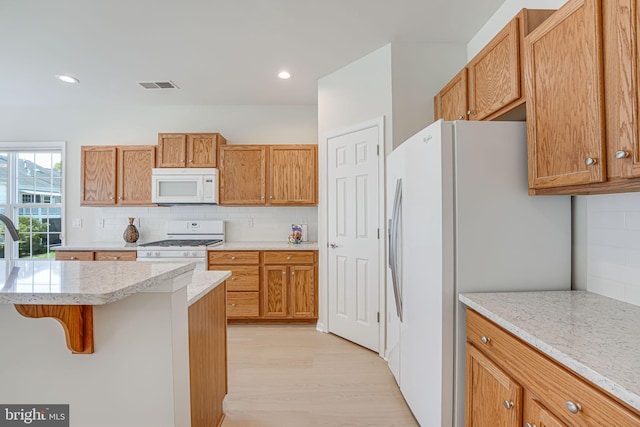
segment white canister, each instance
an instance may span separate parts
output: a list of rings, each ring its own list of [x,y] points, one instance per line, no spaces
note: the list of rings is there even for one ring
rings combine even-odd
[[[301,224],[301,241],[303,242],[307,242],[308,240],[308,224]]]

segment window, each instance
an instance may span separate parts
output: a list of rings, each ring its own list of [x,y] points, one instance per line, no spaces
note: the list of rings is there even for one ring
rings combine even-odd
[[[10,217],[19,229],[20,241],[12,244],[12,250],[6,250],[5,241],[11,239],[4,226],[0,222],[0,257],[7,259],[27,258],[34,259],[54,259],[53,247],[61,244],[63,200],[63,165],[64,143],[54,143],[35,146],[24,144],[13,147],[9,144],[0,144],[0,212]]]

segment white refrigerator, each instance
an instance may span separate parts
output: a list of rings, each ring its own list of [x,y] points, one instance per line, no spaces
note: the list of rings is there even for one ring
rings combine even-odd
[[[438,121],[413,136],[396,148],[387,158],[388,269],[386,315],[387,327],[386,357],[405,399],[421,426],[463,427],[464,423],[465,313],[457,298],[459,293],[477,292],[547,290],[568,290],[571,282],[571,217],[570,196],[528,196],[526,124],[519,122]]]

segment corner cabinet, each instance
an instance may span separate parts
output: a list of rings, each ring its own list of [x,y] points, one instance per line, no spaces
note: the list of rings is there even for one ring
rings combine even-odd
[[[151,175],[152,169],[155,165],[155,146],[81,146],[81,205],[87,206],[134,205],[152,205],[151,196]]]
[[[593,384],[554,361],[471,309],[467,309],[467,357],[465,426],[494,426],[499,427],[522,426],[552,427],[579,426],[606,426],[629,427],[640,425],[640,414],[620,403]]]
[[[562,8],[528,37],[525,44],[526,68],[526,93],[531,102],[527,109],[527,121],[529,148],[529,194],[583,194],[640,191],[640,134],[638,126],[640,75],[638,36],[640,19],[637,2],[630,0],[569,0]]]
[[[229,270],[233,273],[227,281],[227,313],[230,322],[251,323],[287,323],[291,322],[302,323],[317,321],[318,292],[317,275],[317,251],[230,251],[209,251],[209,270]]]
[[[218,149],[221,145],[226,144],[226,139],[218,133],[160,133],[158,136],[158,141],[157,164],[159,168],[167,167],[208,168],[213,168],[218,167]]]
[[[317,145],[225,145],[220,148],[220,205],[244,205],[263,206],[267,205],[296,206],[313,205],[317,204]]]

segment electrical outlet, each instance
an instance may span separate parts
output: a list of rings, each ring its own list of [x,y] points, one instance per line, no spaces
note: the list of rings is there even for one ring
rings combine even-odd
[[[75,218],[71,220],[73,221],[72,222],[71,227],[77,229],[82,228],[82,219],[80,218]]]

